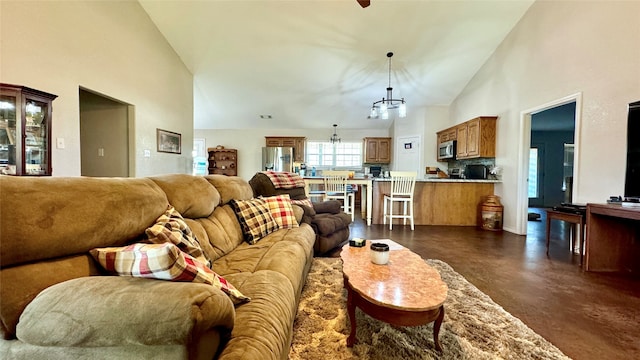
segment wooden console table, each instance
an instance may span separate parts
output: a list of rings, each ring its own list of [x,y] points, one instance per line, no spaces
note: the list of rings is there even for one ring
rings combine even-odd
[[[640,274],[640,208],[633,208],[610,204],[587,204],[587,229],[585,263],[585,271],[595,271]]]
[[[546,254],[549,255],[551,220],[558,220],[567,222],[571,224],[571,228],[570,249],[573,254],[576,241],[579,241],[580,264],[583,264],[584,245],[585,237],[585,217],[584,212],[580,214],[578,213],[574,213],[551,210],[546,210]]]

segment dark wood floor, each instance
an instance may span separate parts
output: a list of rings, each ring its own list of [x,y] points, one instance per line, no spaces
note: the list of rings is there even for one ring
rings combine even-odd
[[[539,221],[529,221],[527,237],[506,232],[498,233],[467,227],[431,226],[416,226],[413,232],[406,226],[394,226],[393,232],[381,225],[368,226],[359,218],[351,227],[351,236],[372,239],[390,238],[426,258],[439,259],[446,262],[510,313],[518,318],[573,359],[640,359],[640,280],[618,276],[583,272],[578,254],[572,254],[569,248],[569,228],[560,221],[552,221],[550,255],[546,256],[545,241],[545,219],[544,214]],[[334,251],[328,256],[339,256],[339,251]]]

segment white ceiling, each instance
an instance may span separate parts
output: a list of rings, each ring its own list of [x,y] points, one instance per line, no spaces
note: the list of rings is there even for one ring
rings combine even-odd
[[[450,104],[532,4],[533,0],[382,1],[374,0],[363,10],[355,0],[311,1],[279,1],[273,0],[251,1],[177,1],[139,0],[144,9],[194,76],[194,128],[199,129],[246,129],[255,128],[292,129],[326,129],[336,122],[342,129],[388,128],[393,120],[367,119],[372,102],[384,98],[389,80],[387,52],[393,51],[391,84],[394,98],[405,97],[409,118],[423,114],[425,106]],[[272,115],[273,119],[263,120],[259,115]]]

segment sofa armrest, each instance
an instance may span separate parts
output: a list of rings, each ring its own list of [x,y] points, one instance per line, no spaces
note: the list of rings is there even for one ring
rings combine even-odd
[[[231,332],[235,319],[235,310],[233,304],[226,294],[211,285],[114,276],[91,276],[66,281],[45,289],[26,307],[18,322],[16,335],[19,340],[35,345],[46,346],[74,346],[91,347],[133,344],[189,344],[197,341],[199,336],[213,328],[219,328],[224,332]]]

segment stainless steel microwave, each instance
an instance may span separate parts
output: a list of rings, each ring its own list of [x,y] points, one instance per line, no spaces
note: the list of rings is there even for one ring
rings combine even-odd
[[[456,151],[455,147],[456,143],[455,141],[446,141],[448,142],[443,142],[439,144],[438,151],[438,159],[454,159]]]

